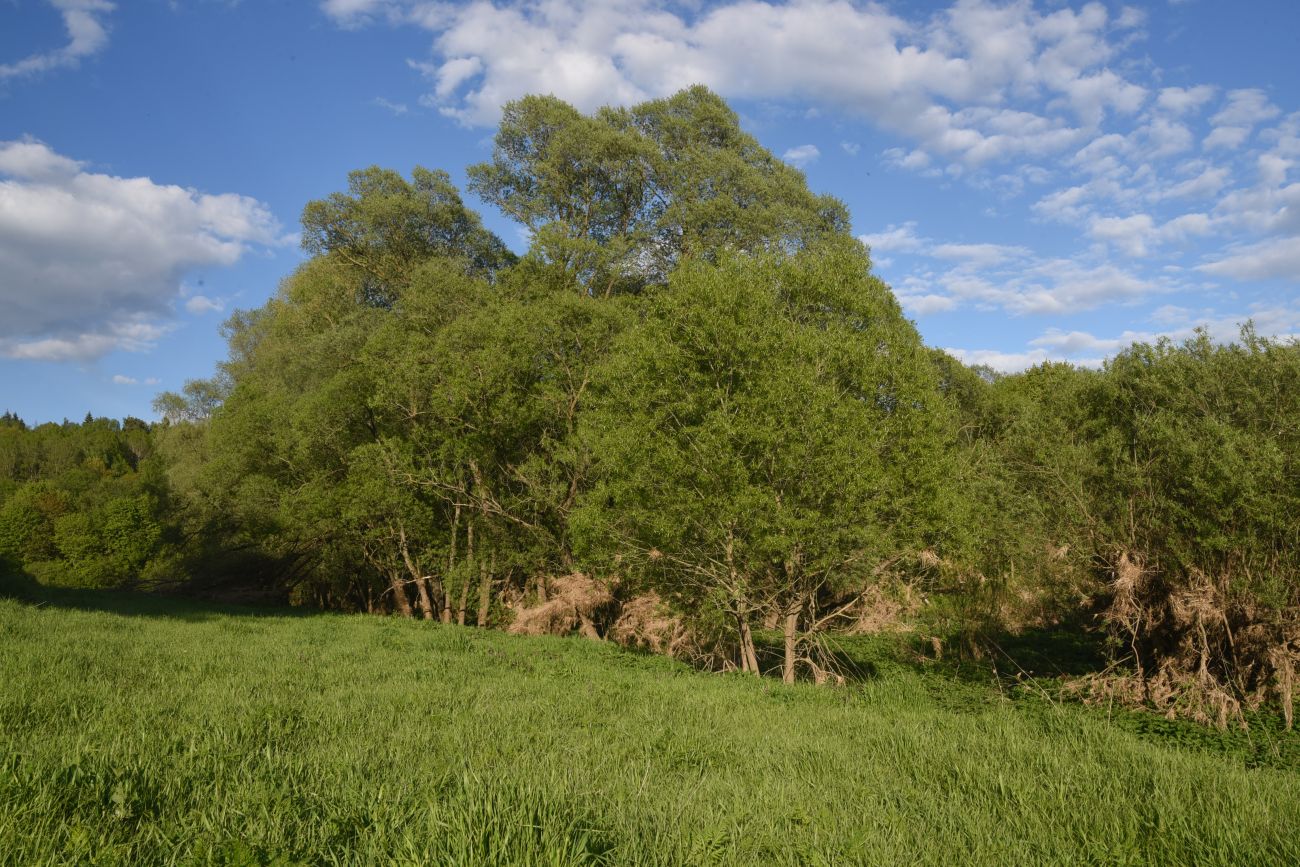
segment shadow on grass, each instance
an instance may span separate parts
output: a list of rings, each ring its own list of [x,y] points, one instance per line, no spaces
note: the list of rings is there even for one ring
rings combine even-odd
[[[1171,719],[1150,708],[1111,703],[1088,703],[1065,687],[1068,682],[1085,675],[1104,673],[1110,665],[1104,636],[1083,618],[1047,629],[1027,629],[1015,634],[1004,632],[980,636],[981,656],[954,655],[944,659],[925,658],[919,645],[913,644],[913,665],[930,673],[930,685],[946,680],[950,685],[964,687],[969,698],[979,688],[1003,701],[1011,701],[1020,713],[1048,720],[1064,712],[1080,713],[1161,746],[1222,756],[1248,767],[1300,772],[1300,730],[1287,731],[1280,707],[1268,706],[1242,712],[1246,726],[1230,725],[1225,731],[1187,719]],[[940,704],[961,706],[960,690],[956,689]]]
[[[42,584],[23,571],[11,570],[0,576],[0,598],[10,598],[29,606],[104,612],[125,616],[163,618],[200,622],[219,617],[307,617],[324,614],[321,610],[270,604],[244,604],[155,591],[93,589],[51,586]]]

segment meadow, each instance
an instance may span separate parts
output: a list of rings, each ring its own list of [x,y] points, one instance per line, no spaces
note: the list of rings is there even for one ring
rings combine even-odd
[[[531,637],[384,617],[222,607],[153,596],[50,592],[38,600],[0,599],[0,864],[984,864],[1049,863],[1275,864],[1300,862],[1300,776],[1294,734],[1272,742],[1267,755],[1205,746],[1222,735],[1206,731],[1204,744],[1125,724],[1097,709],[1014,697],[989,685],[882,660],[860,681],[838,689],[698,672],[673,661],[583,639]]]

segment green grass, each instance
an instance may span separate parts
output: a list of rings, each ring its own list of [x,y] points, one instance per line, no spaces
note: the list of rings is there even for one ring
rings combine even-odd
[[[1049,703],[1002,700],[997,690],[894,664],[860,685],[834,689],[697,673],[672,662],[582,640],[530,638],[382,618],[244,611],[150,598],[81,594],[38,605],[0,598],[0,864],[779,864],[1300,863],[1300,772],[1283,766],[1255,767],[1231,751],[1222,753],[1117,725],[1103,713]]]

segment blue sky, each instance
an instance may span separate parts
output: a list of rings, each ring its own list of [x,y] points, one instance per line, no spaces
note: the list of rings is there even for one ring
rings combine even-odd
[[[1300,3],[1163,0],[1142,4],[986,0],[876,3],[780,0],[433,3],[420,0],[330,0],[300,3],[205,0],[0,0],[0,406],[35,422],[95,415],[150,417],[153,394],[208,374],[226,351],[219,327],[233,309],[261,305],[300,260],[296,221],[304,202],[344,187],[348,170],[369,165],[442,167],[463,183],[465,166],[486,158],[501,103],[529,92],[552,92],[585,109],[652,98],[700,81],[730,99],[759,141],[806,171],[811,187],[843,198],[874,259],[929,343],[1008,371],[1053,358],[1094,365],[1135,339],[1185,335],[1200,325],[1227,339],[1246,318],[1270,336],[1300,334]],[[519,231],[487,208],[486,223],[519,248]]]

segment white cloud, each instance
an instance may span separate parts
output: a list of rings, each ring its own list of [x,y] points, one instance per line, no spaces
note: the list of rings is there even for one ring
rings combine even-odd
[[[959,300],[950,296],[931,293],[914,295],[903,291],[896,292],[900,304],[908,311],[920,316],[924,316],[956,309],[959,305]]]
[[[1168,280],[1154,280],[1108,263],[1094,264],[1079,258],[1039,258],[1027,247],[986,243],[941,243],[918,235],[914,221],[858,238],[871,247],[878,268],[893,264],[874,255],[879,251],[902,252],[935,262],[957,263],[942,270],[919,266],[896,283],[895,290],[902,304],[919,316],[969,305],[984,310],[1002,310],[1013,315],[1070,315],[1110,304],[1129,304],[1175,288]],[[1197,213],[1157,227],[1141,221],[1153,241],[1197,230],[1208,218]]]
[[[1208,150],[1225,149],[1230,150],[1238,148],[1244,143],[1251,131],[1251,127],[1241,126],[1220,126],[1213,129],[1203,142],[1203,149]]]
[[[1158,117],[1150,121],[1148,125],[1138,132],[1144,140],[1142,150],[1146,159],[1156,159],[1189,150],[1193,144],[1193,136],[1191,130],[1181,123]]]
[[[1256,89],[1240,89],[1229,92],[1223,107],[1209,119],[1213,129],[1203,142],[1203,147],[1207,150],[1225,149],[1232,150],[1242,146],[1258,123],[1277,117],[1281,111],[1269,101],[1263,91]]]
[[[343,26],[358,26],[368,20],[370,16],[388,6],[387,0],[323,0],[322,7],[326,14]]]
[[[1020,372],[1049,360],[1049,353],[1042,349],[1031,350],[1021,353],[1010,353],[997,350],[970,350],[958,348],[946,348],[943,350],[967,365],[984,365],[1002,373],[1013,373]]]
[[[985,268],[1001,264],[1010,259],[1016,259],[1029,256],[1032,252],[1025,247],[985,243],[967,244],[946,243],[933,246],[930,250],[930,255],[941,259],[958,260],[971,267],[978,268]]]
[[[1179,115],[1198,110],[1214,96],[1216,88],[1206,85],[1200,85],[1188,88],[1172,87],[1163,88],[1156,99],[1158,107],[1175,115]]]
[[[1045,155],[1077,143],[1109,113],[1130,114],[1146,103],[1147,90],[1108,67],[1144,17],[1132,9],[1112,17],[1100,3],[1041,12],[1034,3],[962,0],[924,20],[907,20],[878,5],[829,0],[727,0],[714,6],[662,4],[651,0],[437,4],[413,0],[325,0],[321,9],[339,24],[350,27],[381,19],[423,27],[434,35],[433,60],[412,63],[433,85],[426,102],[468,125],[493,125],[504,103],[530,92],[553,93],[587,111],[608,103],[624,104],[666,94],[701,82],[729,97],[805,101],[861,116],[914,140],[922,153],[972,165],[1024,155]]]
[[[393,102],[382,97],[377,97],[372,101],[375,105],[385,109],[390,112],[395,116],[400,116],[408,113],[409,108],[406,104]]]
[[[83,361],[99,357],[115,350],[142,352],[151,349],[159,339],[170,330],[167,326],[137,319],[107,324],[95,331],[88,331],[67,336],[41,337],[9,337],[0,335],[0,356],[17,359],[44,361]]]
[[[1251,127],[1261,122],[1276,117],[1280,114],[1280,110],[1269,102],[1263,91],[1256,89],[1233,90],[1228,94],[1227,103],[1221,110],[1210,118],[1210,122],[1216,127],[1227,126],[1236,126]]]
[[[1200,266],[1199,270],[1209,274],[1241,280],[1258,280],[1279,279],[1300,285],[1300,237],[1277,238],[1237,248],[1218,260]]]
[[[237,194],[208,194],[143,178],[126,178],[88,172],[81,163],[58,154],[40,142],[29,140],[0,142],[0,301],[6,313],[0,320],[0,356],[56,360],[92,358],[116,349],[141,350],[150,347],[166,329],[158,320],[168,315],[183,275],[195,268],[232,265],[252,247],[281,244],[280,226],[263,203]]]
[[[98,52],[108,43],[108,33],[103,19],[116,7],[105,0],[48,0],[49,4],[59,11],[69,41],[63,47],[35,53],[14,62],[0,64],[0,81],[35,75],[55,69],[76,67],[82,59]]]
[[[1130,257],[1146,257],[1153,246],[1174,241],[1180,241],[1192,236],[1208,234],[1214,224],[1207,214],[1198,213],[1185,214],[1158,225],[1151,215],[1142,213],[1123,217],[1097,217],[1092,219],[1088,231],[1091,236],[1109,243]]]
[[[161,380],[157,377],[148,377],[142,380],[129,376],[121,374],[117,374],[112,377],[112,383],[120,385],[135,385],[142,384],[151,386],[160,384]]]
[[[224,302],[219,300],[215,300],[203,295],[194,295],[186,300],[185,305],[185,309],[192,314],[199,315],[209,312],[219,312],[224,310]]]
[[[1300,306],[1256,304],[1246,310],[1229,314],[1207,311],[1197,315],[1183,308],[1166,306],[1152,313],[1152,321],[1169,327],[1152,330],[1126,330],[1113,337],[1102,337],[1086,331],[1050,328],[1038,337],[1030,340],[1023,352],[982,349],[949,348],[944,350],[968,364],[986,364],[1002,372],[1018,372],[1047,361],[1065,361],[1085,367],[1098,367],[1107,359],[1137,343],[1153,343],[1161,339],[1180,341],[1190,338],[1197,329],[1204,329],[1214,340],[1225,343],[1238,340],[1242,324],[1252,321],[1258,334],[1281,340],[1295,339],[1300,329]]]
[[[901,225],[890,225],[884,231],[877,233],[860,235],[859,240],[870,247],[872,252],[913,252],[921,249],[926,246],[926,242],[915,234],[916,222],[908,222]]]
[[[1133,302],[1165,290],[1158,283],[1110,264],[1094,265],[1072,259],[1046,259],[1026,268],[1023,275],[1016,275],[985,295],[985,300],[995,303],[1013,313],[1024,314],[1074,314],[1106,304]]]
[[[930,155],[920,149],[907,150],[900,148],[891,148],[884,151],[882,155],[888,164],[900,168],[912,170],[922,170],[928,168],[932,161]]]
[[[1153,321],[1176,327],[1145,331],[1126,330],[1115,337],[1103,338],[1084,331],[1067,331],[1057,328],[1050,328],[1039,337],[1029,341],[1029,346],[1047,350],[1054,359],[1073,360],[1082,353],[1089,357],[1114,355],[1136,343],[1153,343],[1161,339],[1180,341],[1192,337],[1196,330],[1203,329],[1216,341],[1231,342],[1239,336],[1242,325],[1248,321],[1253,322],[1257,333],[1277,339],[1288,339],[1300,326],[1300,307],[1255,305],[1248,310],[1231,314],[1206,311],[1199,315],[1192,315],[1184,308],[1168,307],[1159,309],[1152,314]]]
[[[1226,89],[1209,83],[1165,87],[1166,73],[1133,47],[1146,37],[1147,13],[1118,3],[1054,0],[956,0],[920,7],[850,0],[721,0],[711,3],[640,0],[503,0],[457,4],[404,0],[325,0],[323,11],[345,27],[377,22],[424,28],[432,39],[430,55],[407,62],[429,82],[422,103],[469,126],[495,125],[503,103],[528,93],[552,93],[585,111],[658,97],[701,82],[728,98],[779,106],[790,118],[836,115],[834,123],[861,118],[889,134],[880,162],[944,184],[956,181],[998,197],[997,220],[1016,217],[1017,198],[1031,191],[1030,217],[1068,227],[1038,226],[1031,236],[1062,245],[1048,254],[1012,245],[998,232],[987,243],[945,242],[919,236],[915,223],[898,223],[864,236],[877,268],[891,269],[898,258],[913,266],[896,281],[903,305],[918,315],[968,307],[1018,314],[1067,315],[1104,306],[1132,306],[1159,294],[1208,289],[1211,277],[1289,272],[1288,238],[1300,234],[1300,183],[1287,186],[1300,162],[1300,114],[1284,116],[1263,89]],[[801,145],[783,156],[801,167],[821,152]],[[850,139],[839,146],[853,156],[860,146]]]
[[[820,151],[814,144],[804,144],[789,149],[783,154],[782,159],[799,168],[803,168],[817,160],[820,156]]]
[[[1185,198],[1208,198],[1217,195],[1226,185],[1230,176],[1230,170],[1226,167],[1208,167],[1195,176],[1167,187],[1158,193],[1157,197],[1162,199]]]

